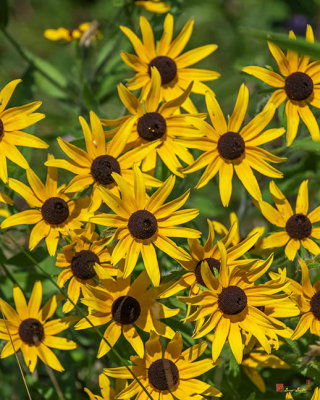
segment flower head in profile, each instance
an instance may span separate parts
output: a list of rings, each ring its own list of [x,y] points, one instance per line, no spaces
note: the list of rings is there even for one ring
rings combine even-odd
[[[86,197],[76,200],[71,200],[72,196],[64,193],[62,187],[57,187],[57,169],[53,167],[48,167],[47,177],[45,186],[32,169],[27,169],[27,177],[30,187],[15,179],[9,178],[9,187],[23,197],[29,205],[30,209],[11,215],[2,222],[1,228],[7,228],[13,226],[25,224],[36,224],[31,232],[29,240],[29,247],[32,251],[44,237],[50,255],[55,255],[60,235],[67,235],[70,231],[81,228],[83,219],[84,221],[89,217],[87,211],[90,199]],[[49,154],[48,159],[54,158]]]
[[[44,114],[34,112],[41,106],[42,102],[38,101],[21,106],[5,109],[16,87],[21,82],[21,78],[10,82],[0,91],[0,151],[1,155],[0,160],[0,179],[7,184],[8,180],[7,165],[6,158],[25,169],[29,168],[28,162],[20,152],[16,146],[23,146],[37,148],[47,148],[48,146],[44,141],[37,137],[22,131],[24,129],[34,124],[44,118]]]
[[[257,200],[261,200],[261,192],[256,178],[253,173],[252,168],[264,175],[275,178],[280,178],[284,175],[267,162],[279,163],[285,160],[274,155],[258,146],[269,142],[283,135],[284,128],[264,130],[274,116],[275,108],[272,104],[268,106],[251,120],[248,124],[241,128],[247,110],[249,95],[247,88],[243,83],[240,88],[235,107],[227,123],[213,92],[206,92],[206,103],[212,125],[206,124],[206,132],[207,138],[202,138],[194,145],[205,152],[193,164],[185,168],[182,172],[189,173],[206,168],[195,188],[200,188],[204,186],[219,172],[219,187],[220,195],[223,206],[228,206],[232,191],[232,180],[234,171],[244,186],[253,198]]]
[[[181,266],[188,271],[187,273],[167,287],[162,293],[166,296],[171,296],[182,290],[190,287],[190,295],[198,295],[201,291],[200,286],[207,287],[202,277],[202,269],[206,261],[213,275],[219,275],[221,256],[218,244],[214,243],[215,237],[214,225],[213,221],[207,220],[209,231],[207,240],[203,246],[198,239],[188,239],[189,249],[192,259],[188,261],[179,261]],[[237,244],[233,245],[238,229],[238,224],[236,221],[226,233],[221,240],[226,249],[228,258],[228,264],[231,269],[236,266],[243,265],[252,265],[257,259],[241,259],[254,245],[259,238],[259,235],[253,235],[243,240]]]
[[[135,4],[142,7],[146,10],[150,12],[163,14],[164,13],[169,12],[171,8],[169,4],[163,1],[159,0],[135,0]]]
[[[96,276],[95,264],[99,265],[105,272],[110,275],[117,275],[117,269],[110,263],[111,255],[111,248],[106,246],[109,239],[99,239],[99,235],[95,231],[95,225],[91,223],[87,223],[86,227],[81,233],[77,232],[70,232],[72,243],[63,247],[62,252],[57,254],[57,259],[56,266],[63,269],[57,279],[57,283],[61,288],[69,279],[68,292],[68,299],[63,308],[64,313],[71,311],[74,307],[73,303],[77,303],[81,292],[83,296],[85,294],[87,285],[96,286],[94,279]]]
[[[142,97],[145,98],[150,90],[151,82],[151,70],[153,66],[159,71],[161,78],[160,98],[168,101],[181,95],[191,82],[194,81],[193,92],[204,94],[208,87],[203,82],[217,79],[221,75],[214,71],[199,69],[187,68],[205,58],[217,49],[217,45],[213,44],[207,45],[182,53],[190,38],[193,30],[194,20],[190,19],[176,38],[172,42],[174,20],[172,14],[167,14],[164,23],[164,32],[156,48],[152,28],[146,18],[140,16],[140,27],[142,35],[142,42],[133,31],[124,26],[119,27],[131,42],[136,54],[131,54],[121,51],[121,57],[124,62],[136,72],[135,76],[127,83],[130,90],[142,89]],[[191,100],[188,97],[182,106],[186,110],[193,113],[197,111]]]
[[[6,302],[0,298],[0,307],[5,319],[0,319],[0,338],[9,342],[3,348],[1,352],[1,358],[5,358],[21,350],[26,364],[32,373],[36,366],[38,357],[46,364],[50,367],[61,372],[64,369],[55,354],[51,351],[50,347],[63,350],[71,350],[77,347],[75,342],[65,338],[54,336],[65,330],[75,322],[79,318],[75,317],[66,317],[48,321],[56,311],[57,305],[57,296],[51,297],[41,309],[42,295],[42,283],[39,281],[34,284],[31,296],[28,305],[21,289],[17,286],[14,287],[13,294],[16,310],[15,310]]]
[[[281,300],[287,298],[287,294],[278,294],[288,283],[279,279],[256,285],[253,283],[265,273],[272,263],[273,257],[271,256],[263,263],[256,263],[256,267],[246,266],[230,269],[228,265],[227,253],[223,244],[218,242],[221,257],[220,262],[219,279],[214,276],[206,262],[201,271],[205,285],[209,289],[194,297],[179,297],[180,300],[187,304],[197,305],[196,311],[188,317],[185,321],[198,321],[193,338],[197,339],[213,332],[212,347],[212,357],[215,362],[218,358],[227,339],[237,362],[241,364],[243,356],[243,346],[242,335],[243,331],[251,334],[258,340],[265,351],[270,354],[271,348],[266,332],[266,328],[273,330],[281,330],[286,328],[285,324],[270,318],[256,307],[262,304],[278,303],[281,308]]]
[[[65,41],[69,42],[84,38],[86,35],[91,43],[91,39],[95,39],[102,35],[97,29],[98,25],[96,21],[90,22],[85,22],[81,24],[75,28],[69,29],[62,27],[55,29],[46,29],[44,32],[44,37],[49,40],[54,41]]]
[[[115,141],[111,141],[106,144],[104,132],[100,120],[94,112],[90,112],[91,129],[83,117],[79,118],[82,127],[86,145],[86,151],[60,138],[58,138],[58,142],[61,148],[72,160],[56,159],[52,158],[44,164],[48,166],[62,168],[77,174],[70,182],[64,190],[65,193],[69,193],[80,192],[92,185],[93,185],[91,209],[95,210],[98,209],[102,201],[98,187],[102,186],[117,196],[119,192],[118,186],[112,176],[112,171],[121,175],[128,185],[131,185],[133,180],[133,172],[132,168],[134,163],[138,163],[157,147],[160,143],[156,141],[147,146],[145,145],[134,149],[121,155],[121,148]],[[143,179],[148,187],[159,187],[162,183],[155,178],[147,174],[143,173]]]
[[[270,98],[269,103],[273,103],[277,108],[286,101],[285,109],[287,120],[287,142],[288,146],[292,144],[297,134],[300,118],[307,127],[313,140],[320,141],[320,133],[317,121],[310,108],[310,105],[320,109],[320,61],[310,62],[310,57],[306,55],[299,57],[298,53],[288,49],[286,56],[279,47],[268,41],[268,45],[271,53],[277,62],[280,73],[273,72],[266,68],[255,66],[249,66],[242,69],[245,72],[256,77],[276,89]],[[306,32],[306,40],[311,43],[315,42],[312,27],[308,24]],[[291,30],[288,37],[293,40],[295,39],[295,34]]]
[[[219,397],[223,395],[218,389],[200,380],[195,378],[210,370],[217,365],[210,359],[204,359],[196,361],[203,353],[208,345],[204,342],[197,344],[183,351],[183,344],[180,332],[176,332],[175,336],[171,340],[165,349],[162,348],[159,336],[152,331],[150,337],[145,346],[145,353],[142,357],[130,356],[133,365],[129,367],[138,378],[146,390],[154,399],[161,400],[165,400],[171,398],[182,400],[189,398],[199,399],[203,396],[212,396]],[[117,395],[117,399],[126,399],[137,394],[137,398],[141,399],[145,399],[149,398],[135,379],[130,385]],[[126,379],[133,379],[132,375],[126,367],[104,368],[104,373],[111,377]]]
[[[263,239],[258,246],[263,249],[281,247],[285,246],[285,254],[289,260],[294,260],[301,245],[313,254],[316,255],[320,253],[320,248],[312,238],[320,239],[320,228],[313,227],[313,224],[320,221],[320,206],[309,212],[308,180],[304,180],[300,185],[294,213],[290,204],[286,198],[274,182],[270,182],[270,192],[276,206],[276,209],[264,201],[259,201],[259,209],[267,220],[272,224],[285,230],[274,233]]]
[[[77,323],[74,329],[86,329],[92,326],[89,321],[95,326],[109,324],[104,334],[105,340],[101,340],[97,357],[100,358],[110,351],[111,347],[115,345],[122,333],[138,355],[143,358],[144,350],[144,346],[136,327],[148,333],[152,330],[168,338],[174,337],[174,331],[159,319],[171,317],[179,313],[180,309],[170,309],[158,301],[160,291],[159,288],[149,288],[151,282],[144,270],[130,285],[131,277],[125,278],[119,273],[116,280],[112,278],[104,279],[99,275],[102,286],[92,287],[87,287],[85,297],[80,301],[89,308],[90,312],[88,316]]]
[[[88,388],[84,388],[84,390],[88,395],[90,400],[116,400],[117,397],[116,397],[119,392],[126,386],[126,380],[121,380],[117,379],[116,382],[116,386],[114,389],[111,385],[109,378],[103,373],[99,375],[99,387],[101,392],[101,396],[97,395],[94,395]],[[131,400],[131,397],[128,397],[127,400]]]
[[[179,210],[187,200],[189,196],[189,190],[181,196],[165,204],[166,200],[173,189],[176,178],[172,175],[149,197],[146,192],[143,176],[139,169],[135,164],[134,169],[134,191],[119,174],[113,173],[112,175],[119,187],[121,194],[121,199],[115,196],[103,188],[100,188],[102,198],[115,214],[97,213],[90,221],[101,225],[116,228],[114,239],[118,241],[112,253],[111,262],[115,266],[121,259],[125,259],[124,272],[124,278],[129,277],[137,263],[138,258],[141,252],[144,265],[152,282],[156,287],[160,282],[160,273],[155,246],[173,258],[180,260],[190,260],[188,253],[172,241],[169,237],[197,238],[201,235],[199,231],[189,228],[175,226],[187,222],[195,218],[200,212],[196,209],[189,209]]]
[[[194,162],[193,156],[187,148],[192,148],[192,143],[189,138],[199,139],[204,135],[201,130],[201,123],[206,115],[197,113],[192,115],[178,113],[179,108],[189,96],[192,85],[191,83],[182,94],[170,101],[161,104],[161,78],[157,68],[151,67],[151,87],[147,97],[144,102],[138,99],[121,83],[118,87],[119,97],[131,115],[122,117],[117,120],[111,120],[101,119],[104,126],[117,126],[106,134],[112,137],[110,145],[121,150],[125,147],[129,149],[149,148],[150,150],[145,155],[142,165],[142,171],[153,171],[156,166],[158,156],[173,174],[183,177],[181,170],[183,167],[179,159],[189,165]],[[184,143],[180,143],[180,139],[185,139]]]

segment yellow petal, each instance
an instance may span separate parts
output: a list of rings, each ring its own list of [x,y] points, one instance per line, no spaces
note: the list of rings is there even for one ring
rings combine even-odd
[[[247,87],[246,87],[243,83],[240,88],[235,106],[230,118],[228,122],[228,131],[237,132],[240,130],[242,124],[247,110],[249,98],[249,92]]]
[[[284,87],[285,83],[284,78],[282,77],[278,74],[265,68],[260,67],[256,66],[249,66],[244,68],[243,67],[242,71],[254,76],[259,79],[268,84],[274,87],[280,87],[278,88]]]

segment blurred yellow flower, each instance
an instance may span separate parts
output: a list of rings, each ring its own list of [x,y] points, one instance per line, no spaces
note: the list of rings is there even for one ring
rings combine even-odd
[[[170,5],[160,0],[135,0],[135,4],[142,7],[146,10],[150,12],[157,13],[165,13],[170,11],[171,7]]]
[[[72,29],[68,29],[63,27],[60,27],[56,29],[46,29],[44,32],[44,37],[49,40],[53,41],[57,41],[62,40],[70,42],[81,38],[88,34],[90,41],[102,35],[97,29],[98,24],[94,21],[92,22],[86,22],[81,24],[76,28]]]

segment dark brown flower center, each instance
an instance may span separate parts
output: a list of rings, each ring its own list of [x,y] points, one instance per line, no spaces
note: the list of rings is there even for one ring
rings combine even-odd
[[[320,291],[313,295],[313,296],[310,302],[311,310],[311,311],[318,320],[320,320]]]
[[[131,215],[128,221],[128,228],[130,232],[135,238],[140,239],[147,239],[153,236],[157,231],[158,224],[156,219],[153,214],[146,210],[138,210]]]
[[[94,268],[95,263],[100,263],[98,256],[93,252],[89,250],[83,250],[76,253],[71,262],[71,268],[72,272],[75,277],[80,279],[85,280],[91,279],[97,275]]]
[[[125,325],[134,323],[139,317],[141,312],[141,308],[139,302],[134,298],[130,296],[121,296],[113,302],[112,309],[112,315],[114,320],[119,323]]]
[[[29,318],[22,321],[19,327],[19,335],[22,341],[30,345],[36,345],[40,343],[43,339],[44,337],[44,331],[43,326],[37,319],[33,318]]]
[[[234,160],[240,157],[244,153],[245,149],[245,143],[243,139],[239,133],[233,132],[227,132],[221,136],[218,141],[218,151],[220,156],[228,160]]]
[[[67,203],[62,199],[58,197],[53,197],[48,199],[43,203],[43,204],[41,208],[41,213],[44,220],[50,224],[54,224],[54,225],[63,223],[69,216],[69,208]]]
[[[162,115],[156,112],[151,112],[145,114],[139,118],[137,125],[137,130],[140,137],[148,141],[152,141],[161,138],[166,132],[167,127],[166,122]]]
[[[219,273],[220,267],[220,261],[214,258],[206,258],[198,262],[195,269],[196,282],[203,286],[206,286],[203,280],[201,273],[201,263],[206,260],[212,273],[215,275],[215,271],[213,270],[217,270]]]
[[[4,128],[2,120],[0,118],[0,139],[3,137],[4,133]]]
[[[244,291],[240,287],[236,286],[228,286],[230,287],[223,288],[221,292],[218,297],[218,305],[220,309],[224,314],[233,315],[237,314],[244,310],[247,304],[247,297]]]
[[[156,389],[162,391],[168,390],[175,386],[179,379],[179,372],[177,367],[175,363],[168,359],[164,358],[155,361],[149,366],[148,373],[148,378],[151,385]]]
[[[289,99],[298,101],[305,100],[312,94],[313,90],[313,82],[310,76],[305,73],[299,72],[294,72],[288,76],[285,80],[285,90],[287,95]]]
[[[286,224],[286,230],[288,234],[291,238],[298,239],[303,239],[309,237],[311,233],[312,229],[312,225],[308,217],[303,214],[295,214],[289,218]]]
[[[161,77],[161,81],[162,85],[166,84],[170,82],[176,77],[177,71],[177,66],[174,60],[166,56],[159,56],[157,57],[156,57],[150,62],[148,70],[149,75],[151,76],[151,67],[156,67],[159,72]]]
[[[103,185],[108,185],[115,182],[111,174],[114,172],[120,174],[121,172],[120,166],[117,160],[113,157],[109,155],[101,155],[96,158],[92,163],[91,168],[91,173],[94,179],[99,183]]]

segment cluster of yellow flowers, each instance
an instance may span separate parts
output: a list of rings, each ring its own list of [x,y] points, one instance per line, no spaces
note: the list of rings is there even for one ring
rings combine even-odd
[[[96,326],[106,326],[97,354],[99,359],[113,348],[122,334],[137,355],[130,357],[131,365],[104,369],[100,377],[102,397],[93,395],[89,389],[84,389],[90,398],[112,399],[117,394],[117,399],[180,399],[223,395],[217,388],[195,378],[217,366],[223,346],[228,343],[236,361],[262,392],[267,389],[255,366],[290,367],[270,352],[282,344],[280,337],[296,340],[308,331],[320,337],[320,280],[311,285],[307,264],[301,258],[302,284],[288,278],[286,268],[265,275],[273,263],[273,254],[265,260],[256,257],[262,250],[284,246],[287,259],[294,260],[301,245],[313,255],[320,254],[320,248],[311,238],[320,239],[320,228],[314,226],[320,219],[320,206],[309,212],[307,179],[300,184],[295,212],[284,195],[272,180],[270,189],[276,208],[263,200],[260,188],[252,169],[270,178],[282,178],[283,174],[269,164],[286,161],[259,147],[285,134],[285,128],[266,128],[280,104],[286,101],[287,127],[287,144],[291,144],[296,136],[300,117],[308,128],[313,140],[320,140],[319,128],[308,104],[320,108],[320,61],[310,62],[309,58],[290,51],[285,54],[270,42],[269,47],[278,64],[281,75],[260,67],[245,67],[244,71],[261,79],[277,89],[261,112],[244,126],[249,99],[249,89],[242,83],[232,115],[226,119],[213,92],[204,82],[220,78],[217,72],[189,67],[216,51],[217,45],[211,44],[182,53],[192,34],[194,22],[191,18],[173,41],[173,15],[166,14],[162,36],[156,47],[152,29],[146,18],[140,17],[142,40],[126,26],[120,28],[131,42],[136,54],[121,53],[122,60],[136,73],[126,86],[119,84],[117,93],[129,114],[113,120],[100,118],[90,111],[90,125],[80,116],[86,149],[82,149],[58,137],[59,146],[69,159],[57,159],[51,154],[45,164],[48,170],[44,185],[15,146],[47,148],[47,143],[21,130],[43,119],[44,115],[36,112],[41,102],[5,109],[19,80],[12,81],[0,91],[0,179],[12,190],[24,198],[30,208],[7,217],[1,224],[2,229],[25,224],[34,225],[29,238],[29,249],[34,249],[44,238],[50,255],[55,257],[61,237],[67,243],[57,255],[57,265],[61,270],[56,283],[62,288],[68,282],[68,296],[63,306],[63,313],[76,312],[78,300],[89,309],[87,317],[73,315],[51,320],[63,296],[55,295],[42,307],[42,284],[36,281],[28,305],[21,289],[15,285],[13,294],[16,311],[1,298],[0,305],[4,318],[0,320],[0,338],[7,341],[0,354],[2,359],[21,349],[27,366],[33,372],[39,358],[52,368],[62,372],[63,367],[50,348],[69,350],[76,348],[75,342],[55,335],[75,324],[75,330],[81,330]],[[167,201],[174,188],[176,179],[205,168],[196,188],[206,186],[219,172],[219,190],[223,206],[229,206],[234,171],[265,218],[282,230],[263,238],[264,228],[259,227],[240,240],[237,216],[232,213],[230,230],[216,221],[208,220],[208,237],[204,244],[200,241],[201,231],[181,226],[199,215],[198,209],[182,209],[189,196],[189,189],[179,197]],[[182,310],[169,308],[161,301],[184,290],[188,290],[188,295],[176,298],[187,305],[184,323],[195,322],[193,339],[206,339],[184,350],[182,336],[161,320],[178,315]],[[165,253],[186,271],[177,280],[162,282],[158,253]],[[26,170],[29,186],[7,175],[6,157]],[[189,96],[191,92],[204,96],[211,124],[205,121],[207,114],[199,113]],[[76,176],[68,183],[58,186],[57,167],[72,172]],[[172,174],[163,183],[154,176],[158,163],[164,164]],[[281,319],[299,316],[300,320],[293,332]],[[133,382],[120,384],[116,391],[110,386],[108,376]],[[165,3],[154,1],[137,1],[147,8],[157,5],[167,11]],[[133,280],[133,272],[141,255],[144,270]],[[206,351],[207,343],[211,343],[212,357],[195,361]],[[187,238],[188,248],[177,245],[171,238]],[[108,228],[103,236],[97,235],[96,225]],[[306,40],[313,42],[312,28],[307,26]],[[140,336],[142,331],[151,335],[145,345]],[[8,196],[1,194],[0,201],[14,205]],[[197,149],[203,152],[195,161],[191,149]],[[165,350],[161,344],[160,337],[170,339]],[[137,98],[131,91],[139,89],[140,93]],[[320,399],[317,389],[312,399]],[[255,283],[264,275],[264,283]]]

